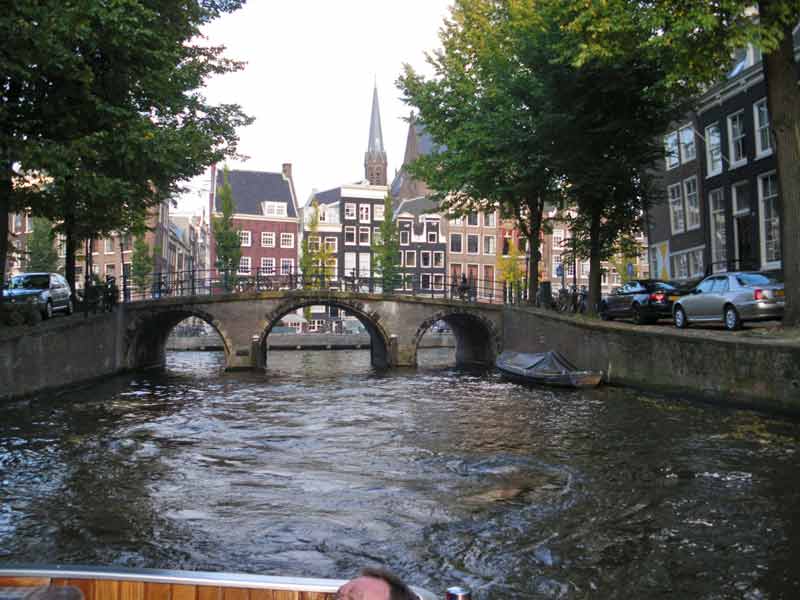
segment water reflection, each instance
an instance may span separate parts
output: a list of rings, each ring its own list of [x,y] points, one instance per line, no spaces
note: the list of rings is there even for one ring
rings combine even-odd
[[[369,366],[369,352],[271,352],[269,373],[224,373],[221,354],[171,353],[169,371],[122,378],[58,398],[2,407],[0,416],[0,562],[71,562],[342,577],[371,562],[385,563],[420,585],[439,591],[456,582],[472,586],[476,598],[670,597],[791,597],[798,584],[792,562],[797,546],[795,507],[800,496],[795,458],[800,430],[794,422],[662,399],[608,387],[582,393],[534,389],[507,383],[494,374],[429,366],[448,357],[431,350],[418,370],[376,372]]]

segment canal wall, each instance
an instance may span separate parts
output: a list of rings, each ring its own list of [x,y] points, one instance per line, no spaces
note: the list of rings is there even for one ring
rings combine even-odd
[[[324,334],[320,333],[300,334],[272,334],[268,335],[267,341],[268,349],[277,350],[324,350],[369,349],[371,342],[369,334]],[[167,350],[176,351],[194,351],[223,350],[222,340],[217,336],[170,336],[167,340]],[[451,348],[456,347],[453,334],[427,333],[420,342],[419,348]]]
[[[755,335],[746,331],[734,333],[726,331],[694,328],[680,330],[667,326],[635,327],[628,323],[605,322],[593,319],[565,315],[534,308],[506,307],[504,315],[504,349],[525,352],[556,350],[562,353],[580,368],[603,371],[605,383],[629,386],[708,400],[713,402],[800,415],[800,341]]]
[[[36,393],[53,392],[75,384],[88,382],[118,373],[126,369],[124,343],[125,330],[122,310],[111,313],[90,314],[86,319],[79,315],[66,318],[60,316],[31,326],[0,328],[0,400],[7,400]]]

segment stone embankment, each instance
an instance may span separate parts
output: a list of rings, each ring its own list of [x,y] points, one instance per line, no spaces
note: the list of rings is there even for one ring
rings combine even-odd
[[[735,333],[699,327],[680,330],[667,326],[636,327],[628,323],[605,322],[532,308],[508,308],[504,315],[504,349],[531,352],[554,350],[561,352],[580,368],[604,371],[604,382],[681,395],[688,398],[701,398],[721,403],[800,415],[800,341],[772,336],[748,335],[747,331]]]
[[[267,339],[268,349],[275,350],[327,350],[366,349],[370,347],[371,342],[368,334],[323,334],[319,333],[301,334],[278,334],[274,333],[269,335]],[[223,350],[222,341],[218,336],[192,336],[188,337],[170,336],[167,341],[167,350],[178,351],[192,351]],[[419,348],[455,348],[455,342],[452,334],[438,333],[428,333],[422,338]]]

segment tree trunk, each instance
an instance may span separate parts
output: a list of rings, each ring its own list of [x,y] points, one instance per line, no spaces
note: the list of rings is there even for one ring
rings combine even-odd
[[[529,258],[528,269],[528,298],[527,300],[529,304],[538,304],[539,277],[538,270],[540,259],[540,234],[542,226],[543,206],[545,202],[537,197],[536,201],[527,203],[530,215],[529,220],[529,230],[527,233]]]
[[[73,302],[77,303],[75,275],[77,241],[75,237],[74,223],[72,215],[66,215],[64,221],[65,251],[65,259],[64,268],[65,278],[71,289]]]
[[[594,210],[591,217],[590,228],[590,265],[589,292],[587,302],[587,313],[592,315],[597,314],[597,308],[599,307],[601,296],[601,278],[602,264],[601,252],[602,242],[600,238],[601,224],[601,210]]]
[[[783,322],[787,326],[800,326],[800,101],[798,97],[798,68],[794,58],[792,28],[790,24],[785,26],[783,40],[775,51],[765,54],[763,60],[767,90],[768,107],[776,156],[780,195],[781,255],[786,295],[786,303]],[[768,0],[760,0],[758,9],[767,22],[771,21],[779,3]]]
[[[0,288],[4,285],[7,277],[6,268],[8,253],[9,218],[11,202],[11,195],[13,190],[11,176],[11,166],[6,162],[2,166],[2,173],[0,173]],[[0,304],[3,302],[4,298],[0,292]]]

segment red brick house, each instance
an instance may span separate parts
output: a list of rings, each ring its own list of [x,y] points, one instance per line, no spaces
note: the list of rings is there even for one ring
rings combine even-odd
[[[299,239],[299,223],[297,202],[293,183],[291,164],[285,163],[280,173],[242,170],[232,170],[228,172],[228,181],[232,189],[235,208],[233,217],[234,225],[240,232],[241,248],[240,275],[257,275],[292,274],[297,270]],[[211,187],[210,212],[212,218],[221,216],[221,201],[218,196],[223,183],[223,171],[212,167],[212,180],[217,183]],[[216,247],[212,230],[210,248],[210,268],[216,272]]]

